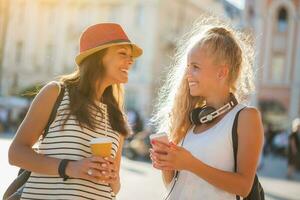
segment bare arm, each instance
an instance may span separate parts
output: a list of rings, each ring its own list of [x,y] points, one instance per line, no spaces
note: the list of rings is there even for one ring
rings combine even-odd
[[[58,171],[57,171],[60,160],[55,158],[51,158],[37,153],[31,147],[36,143],[38,139],[41,135],[47,123],[54,105],[59,93],[59,88],[57,84],[52,82],[48,84],[41,90],[32,103],[27,114],[25,118],[18,129],[15,137],[9,149],[8,155],[10,164],[18,166],[25,169],[39,173],[54,175],[58,174]],[[38,165],[35,163],[39,163]]]

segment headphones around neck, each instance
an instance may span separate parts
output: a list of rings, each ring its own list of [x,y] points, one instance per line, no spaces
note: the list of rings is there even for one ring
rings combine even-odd
[[[219,116],[223,114],[228,111],[234,107],[238,104],[238,102],[234,95],[231,92],[230,94],[230,101],[226,104],[220,108],[216,110],[216,109],[210,106],[207,106],[205,105],[201,107],[196,108],[192,110],[189,117],[190,121],[193,125],[197,125],[209,123],[213,121]]]

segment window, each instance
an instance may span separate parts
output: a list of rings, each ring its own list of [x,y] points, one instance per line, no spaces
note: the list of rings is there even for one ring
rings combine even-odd
[[[33,54],[33,60],[32,58],[33,63],[34,71],[39,72],[40,72],[41,68],[41,67],[38,62],[36,53],[34,56]]]
[[[11,85],[9,94],[10,93],[12,95],[16,95],[17,93],[19,82],[19,75],[15,72],[12,77],[12,81]]]
[[[277,83],[280,82],[278,83],[282,82],[284,77],[282,76],[285,74],[284,67],[284,55],[276,55],[273,57],[272,64],[272,73],[271,71],[272,76],[272,80]]]
[[[22,60],[23,47],[23,43],[24,42],[21,41],[17,42],[16,47],[16,59],[15,57],[16,61],[16,64],[20,64]]]
[[[288,25],[288,15],[287,10],[283,7],[282,6],[279,10],[278,15],[278,22],[277,27],[279,32],[286,32]]]
[[[253,6],[250,6],[248,10],[249,17],[252,19],[253,18],[255,13],[254,10]]]
[[[48,44],[47,46],[45,58],[46,65],[44,66],[47,66],[47,72],[52,72],[54,62],[53,53],[53,46],[52,44]]]

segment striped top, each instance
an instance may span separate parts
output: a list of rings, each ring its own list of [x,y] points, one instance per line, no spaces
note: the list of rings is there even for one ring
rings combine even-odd
[[[98,105],[102,112],[96,110],[91,108],[92,117],[96,120],[96,126],[95,130],[85,126],[81,128],[75,117],[72,114],[63,127],[62,124],[69,111],[69,95],[68,90],[66,87],[62,101],[58,108],[56,117],[50,126],[48,134],[38,146],[38,153],[52,157],[62,159],[80,160],[84,158],[91,157],[91,152],[89,142],[92,138],[101,137],[105,136],[113,139],[112,151],[111,156],[115,157],[119,147],[120,137],[119,133],[112,130],[111,126],[108,120],[107,109],[105,104],[98,102]],[[22,195],[21,199],[41,199],[85,199],[109,200],[116,199],[109,184],[101,183],[97,183],[87,180],[74,178],[70,178],[65,181],[58,175],[52,175],[40,174],[32,172],[30,177],[26,183]],[[107,125],[107,131],[104,130]]]

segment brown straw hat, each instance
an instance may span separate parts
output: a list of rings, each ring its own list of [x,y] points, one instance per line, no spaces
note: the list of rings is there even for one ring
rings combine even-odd
[[[141,48],[131,42],[122,28],[119,24],[111,23],[99,23],[101,24],[96,24],[89,27],[83,32],[80,38],[80,53],[76,56],[75,61],[78,66],[84,59],[90,55],[99,51],[106,48],[117,45],[125,45],[127,44],[132,46],[132,56],[135,58],[140,56],[144,52]]]

